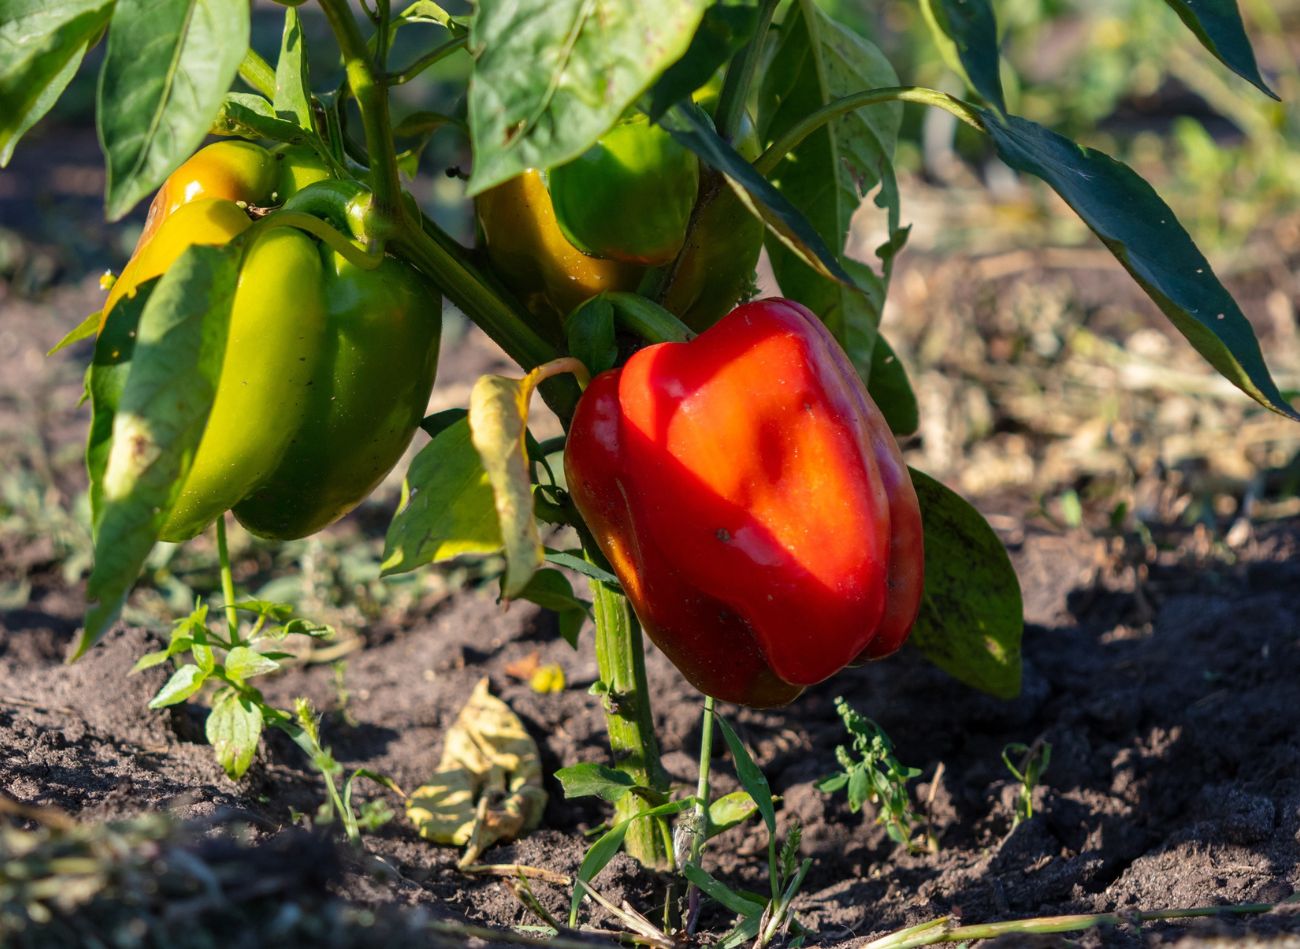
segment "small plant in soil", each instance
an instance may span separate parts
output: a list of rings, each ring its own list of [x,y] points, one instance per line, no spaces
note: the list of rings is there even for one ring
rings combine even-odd
[[[937,844],[928,834],[916,835],[915,829],[925,823],[916,813],[907,784],[921,774],[920,769],[903,766],[895,756],[893,743],[877,723],[853,709],[844,698],[836,697],[835,707],[852,740],[851,747],[837,746],[835,753],[842,770],[818,780],[817,789],[829,793],[845,790],[850,811],[857,814],[867,803],[875,806],[877,823],[883,825],[890,839],[914,852],[937,849]]]
[[[1039,785],[1050,763],[1052,744],[1041,739],[1030,745],[1011,743],[1003,748],[1001,756],[1006,767],[1019,784],[1013,815],[1012,830],[1034,816],[1033,792]],[[1013,756],[1018,756],[1018,764],[1013,761]]]

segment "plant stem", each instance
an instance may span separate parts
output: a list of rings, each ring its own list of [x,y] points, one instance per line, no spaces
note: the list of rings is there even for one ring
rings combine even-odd
[[[709,816],[710,796],[710,774],[714,727],[714,698],[706,694],[702,718],[702,728],[695,811],[695,825],[689,858],[690,863],[698,866],[711,829]],[[700,903],[698,887],[692,882],[687,889],[687,907],[686,929],[689,936],[694,933]]]
[[[330,24],[342,53],[348,85],[360,111],[364,130],[376,210],[381,220],[388,219],[396,226],[404,219],[405,213],[389,119],[387,88],[380,79],[354,16],[346,0],[318,0]]]
[[[463,251],[448,238],[439,241],[439,235],[427,233],[417,222],[408,226],[404,225],[394,240],[394,249],[409,260],[443,290],[449,300],[479,326],[514,360],[527,371],[556,358],[559,352],[544,339],[496,292]],[[569,379],[556,379],[545,384],[541,389],[549,405],[565,420],[570,417],[578,397],[577,384]]]
[[[694,336],[694,332],[672,313],[656,303],[638,294],[625,291],[605,291],[604,296],[614,308],[617,322],[620,327],[650,343],[671,342],[684,342]]]
[[[1045,934],[1082,931],[1102,926],[1228,915],[1264,914],[1294,900],[1293,898],[1274,904],[1246,904],[1135,912],[1130,914],[1112,913],[1080,914],[1004,921],[982,924],[954,925],[950,917],[942,917],[888,934],[865,945],[862,949],[908,949],[935,944],[987,939],[1009,934]]]
[[[599,582],[593,580],[596,651],[600,675],[608,690],[602,699],[615,767],[631,777],[637,784],[665,793],[670,789],[660,762],[658,744],[654,734],[641,631],[625,597]],[[625,839],[626,852],[645,866],[658,869],[672,868],[673,860],[671,831],[665,818],[657,817],[635,821],[629,826]],[[627,794],[616,804],[614,823],[629,819],[649,808],[638,795]]]
[[[226,523],[226,516],[224,512],[216,521],[216,535],[222,592],[230,639],[232,646],[240,644],[238,629],[239,624],[235,598],[235,593],[227,540]]]
[[[238,70],[239,77],[256,91],[267,98],[273,100],[276,92],[276,79],[274,70],[269,65],[260,55],[250,48],[246,52]]]
[[[944,109],[979,131],[985,130],[983,124],[972,106],[961,100],[934,89],[908,86],[873,89],[835,99],[816,110],[790,128],[765,151],[754,163],[755,169],[765,177],[769,176],[782,159],[792,151],[809,135],[835,118],[858,109],[891,101],[914,102]]]
[[[389,85],[397,85],[407,83],[447,56],[459,50],[466,48],[469,36],[463,35],[450,40],[419,57],[404,69],[397,73],[390,74],[387,81]]]
[[[749,91],[761,57],[763,46],[779,0],[762,0],[754,36],[742,52],[732,60],[727,69],[714,118],[718,133],[729,141],[734,140],[740,125]]]

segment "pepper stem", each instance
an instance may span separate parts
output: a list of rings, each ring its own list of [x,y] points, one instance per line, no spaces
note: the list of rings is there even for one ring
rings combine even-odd
[[[216,537],[222,593],[228,626],[229,640],[232,646],[239,645],[239,625],[231,564],[228,547],[226,525],[226,516],[224,512],[216,521]]]
[[[654,733],[641,630],[624,596],[599,581],[592,580],[596,633],[596,651],[600,675],[608,690],[604,696],[604,711],[615,767],[633,779],[639,785],[666,794],[670,787],[661,765],[658,744]],[[663,816],[634,821],[629,827],[624,842],[627,853],[645,866],[655,869],[672,869],[674,862],[671,829]],[[650,808],[639,794],[625,794],[615,806],[614,823],[630,819]]]

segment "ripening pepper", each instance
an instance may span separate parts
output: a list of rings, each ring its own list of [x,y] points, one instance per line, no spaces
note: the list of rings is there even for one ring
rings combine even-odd
[[[762,243],[763,226],[720,180],[700,174],[697,160],[659,128],[641,120],[621,122],[580,158],[544,173],[532,169],[475,197],[475,207],[481,243],[496,274],[542,324],[540,328],[554,339],[563,339],[562,320],[581,303],[603,291],[635,291],[649,268],[644,262],[652,259],[674,273],[662,303],[690,326],[702,330],[730,310],[749,285]],[[760,151],[757,137],[747,116],[735,147],[751,161]],[[690,214],[707,187],[711,195],[696,226],[686,235]],[[717,94],[704,90],[699,104],[711,112]]]
[[[411,267],[390,257],[369,272],[353,266],[326,245],[293,227],[277,227],[257,233],[244,250],[221,371],[207,423],[188,472],[159,538],[176,542],[196,535],[229,508],[252,533],[275,539],[299,537],[316,531],[358,504],[396,463],[418,425],[432,389],[440,336],[441,302],[438,291]],[[227,141],[206,147],[179,168],[155,197],[144,235],[106,300],[100,329],[106,336],[129,337],[133,328],[115,324],[116,303],[146,281],[161,275],[190,245],[226,243],[253,226],[247,209],[275,203],[325,219],[339,231],[355,227],[367,195],[354,183],[322,179],[327,173],[311,153],[268,151],[250,143]]]
[[[915,492],[893,436],[842,350],[816,316],[792,301],[768,299],[740,306],[691,342],[654,344],[634,354],[623,367],[598,374],[581,397],[568,434],[565,461],[569,490],[591,533],[618,577],[647,634],[697,689],[716,698],[758,707],[781,705],[849,664],[890,654],[906,640],[919,608],[923,576],[921,519]]]
[[[590,256],[654,266],[670,263],[681,249],[698,190],[700,165],[695,155],[677,142],[667,131],[638,114],[619,121],[579,157],[550,169],[548,180],[549,190],[558,225],[571,244]]]

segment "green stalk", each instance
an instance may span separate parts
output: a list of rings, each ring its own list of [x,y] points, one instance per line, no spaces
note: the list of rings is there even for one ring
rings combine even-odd
[[[891,101],[914,102],[943,109],[979,131],[984,131],[984,126],[974,108],[964,101],[936,90],[924,87],[886,87],[856,93],[833,100],[806,116],[772,144],[754,163],[754,169],[767,178],[783,158],[795,149],[807,136],[841,115],[869,106]]]
[[[246,53],[237,71],[241,79],[256,91],[268,99],[273,100],[276,92],[276,79],[274,70],[260,55],[250,48]]]
[[[232,648],[240,644],[238,629],[239,625],[231,565],[228,548],[226,525],[226,517],[224,513],[216,520],[216,535],[220,572],[220,579],[228,628],[229,639]]]
[[[334,32],[342,54],[348,85],[361,114],[370,166],[371,186],[375,196],[375,210],[380,221],[388,221],[397,228],[406,218],[392,137],[389,116],[387,89],[377,72],[357,23],[346,0],[318,0]],[[378,236],[381,241],[387,236],[381,232]]]
[[[608,690],[603,698],[605,716],[615,767],[641,785],[662,793],[669,791],[667,777],[662,768],[654,728],[644,662],[644,649],[640,628],[624,596],[593,579],[596,650],[600,675]],[[656,817],[634,821],[627,830],[624,845],[629,855],[651,869],[671,869],[674,863],[671,830],[665,818]],[[639,795],[626,794],[615,807],[614,823],[632,818],[650,807]]]

